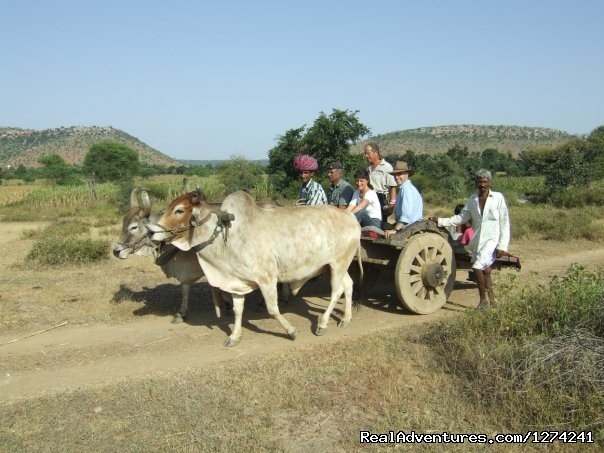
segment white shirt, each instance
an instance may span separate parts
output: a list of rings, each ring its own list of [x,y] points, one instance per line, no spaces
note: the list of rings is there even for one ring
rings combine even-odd
[[[369,189],[361,199],[359,190],[356,190],[353,194],[349,207],[353,207],[360,203],[361,200],[366,199],[369,203],[365,209],[367,213],[371,218],[382,219],[382,212],[380,203],[376,191]]]
[[[477,253],[485,247],[490,247],[507,252],[510,238],[510,227],[508,210],[504,197],[500,192],[489,191],[482,215],[479,206],[478,193],[471,196],[459,215],[448,218],[438,218],[438,226],[446,227],[459,225],[467,222],[472,218],[475,234],[469,245],[470,249]]]

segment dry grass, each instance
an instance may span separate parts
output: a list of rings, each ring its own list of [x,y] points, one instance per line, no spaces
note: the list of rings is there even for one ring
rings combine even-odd
[[[535,287],[497,286],[500,303],[497,309],[486,311],[478,310],[467,312],[452,322],[433,325],[429,339],[440,355],[442,363],[459,379],[459,384],[469,397],[491,409],[506,408],[502,416],[515,428],[566,430],[592,430],[602,446],[604,439],[604,274],[588,271],[574,264],[564,277],[553,276],[548,284]]]
[[[0,262],[2,290],[0,294],[0,334],[21,331],[32,331],[67,320],[72,324],[81,324],[95,322],[118,323],[132,320],[133,302],[140,303],[140,297],[124,291],[119,282],[124,281],[136,282],[130,287],[130,291],[143,292],[143,287],[157,287],[159,282],[166,282],[165,277],[150,258],[137,257],[127,260],[109,259],[102,263],[90,264],[85,267],[71,264],[50,268],[25,264],[25,258],[35,243],[35,237],[50,223],[4,223],[3,233],[0,244],[3,249],[11,252],[0,255]],[[105,228],[98,229],[92,228],[91,237],[104,236],[106,241],[116,241],[117,235],[110,237],[105,234]],[[31,239],[23,238],[24,232],[33,231]]]
[[[28,195],[40,186],[36,184],[21,184],[9,181],[0,185],[0,207],[16,204],[24,201]]]
[[[76,391],[4,405],[0,410],[0,443],[10,451],[52,450],[60,444],[63,451],[88,450],[162,451],[166,450],[217,451],[351,451],[359,446],[359,431],[386,432],[392,429],[422,432],[493,432],[506,428],[494,426],[485,415],[462,400],[446,375],[432,367],[429,350],[403,331],[391,331],[371,337],[308,349],[293,356],[286,354],[274,355],[261,360],[239,361],[235,364],[218,364],[207,368],[156,376],[143,380],[131,380],[96,389]],[[426,446],[416,446],[415,451],[423,451]],[[467,447],[452,450],[467,451]]]

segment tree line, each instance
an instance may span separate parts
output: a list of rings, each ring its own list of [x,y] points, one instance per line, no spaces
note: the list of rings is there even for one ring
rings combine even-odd
[[[275,146],[268,151],[269,162],[266,166],[248,160],[241,156],[233,156],[230,161],[218,165],[166,167],[142,164],[136,151],[123,144],[112,142],[101,142],[90,147],[81,166],[68,165],[61,157],[55,154],[39,157],[40,169],[29,169],[23,166],[0,169],[0,179],[21,179],[28,182],[42,177],[59,185],[80,185],[87,181],[128,183],[137,175],[145,178],[160,174],[176,174],[186,176],[202,176],[216,175],[225,187],[226,193],[241,189],[253,190],[262,184],[264,194],[274,198],[296,198],[299,187],[299,181],[293,166],[294,158],[300,154],[310,154],[319,161],[319,170],[316,177],[323,185],[328,185],[325,167],[333,160],[342,162],[349,176],[358,169],[368,167],[363,154],[352,154],[350,150],[352,145],[370,134],[371,130],[358,119],[358,111],[333,109],[330,114],[321,113],[311,126],[304,125],[288,130],[278,138]],[[384,158],[393,164],[398,160],[406,161],[416,171],[414,182],[422,190],[441,191],[447,199],[465,197],[470,188],[473,174],[478,168],[486,168],[492,172],[515,176],[543,176],[545,180],[543,193],[531,194],[540,201],[572,204],[573,198],[582,197],[595,204],[603,204],[604,195],[601,182],[604,177],[604,126],[600,126],[583,138],[574,138],[556,147],[535,147],[522,151],[517,159],[492,147],[479,152],[469,152],[467,147],[456,145],[445,153],[417,154],[411,149],[402,154],[390,154]]]

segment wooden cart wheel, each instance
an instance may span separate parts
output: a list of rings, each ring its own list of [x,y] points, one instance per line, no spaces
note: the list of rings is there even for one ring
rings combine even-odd
[[[399,299],[402,305],[414,313],[421,314],[429,314],[439,309],[444,305],[454,286],[456,270],[454,254],[449,242],[439,234],[433,233],[420,233],[411,237],[399,255],[395,272],[395,283]]]

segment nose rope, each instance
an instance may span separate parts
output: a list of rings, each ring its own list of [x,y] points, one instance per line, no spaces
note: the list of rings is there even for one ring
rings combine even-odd
[[[136,240],[131,243],[126,243],[119,241],[118,242],[119,245],[125,246],[125,249],[131,249],[133,254],[134,253],[138,250],[134,247],[138,244],[144,240],[147,239],[147,235],[142,235],[144,236],[141,236]]]

